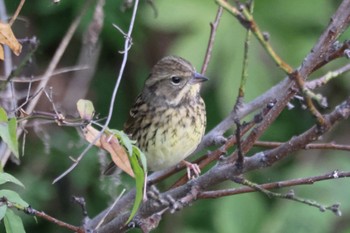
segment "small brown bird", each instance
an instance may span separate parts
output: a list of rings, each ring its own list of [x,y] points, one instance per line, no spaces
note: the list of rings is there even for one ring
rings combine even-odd
[[[187,157],[196,149],[204,134],[206,125],[206,117],[205,104],[199,93],[200,91],[201,83],[209,79],[196,72],[194,67],[187,61],[179,57],[173,56],[169,56],[162,59],[153,67],[150,75],[146,81],[143,89],[130,111],[130,117],[124,126],[124,130],[132,139],[137,141],[137,146],[146,154],[148,170],[157,171],[176,165]],[[194,171],[197,176],[200,171],[199,168],[185,161],[183,162]]]

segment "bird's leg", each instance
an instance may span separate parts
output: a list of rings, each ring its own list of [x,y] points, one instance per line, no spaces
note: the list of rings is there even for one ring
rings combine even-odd
[[[187,168],[187,176],[189,180],[193,178],[194,178],[198,177],[201,172],[200,167],[196,164],[188,162],[189,161],[182,160],[181,163],[185,165]],[[192,171],[194,175],[193,177],[192,175]]]

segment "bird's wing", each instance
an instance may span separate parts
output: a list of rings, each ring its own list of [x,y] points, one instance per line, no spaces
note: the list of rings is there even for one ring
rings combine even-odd
[[[131,136],[135,133],[135,129],[136,131],[139,124],[139,121],[146,115],[148,110],[148,106],[143,99],[141,95],[140,94],[137,98],[135,103],[131,109],[130,108],[129,116],[128,120],[125,122],[124,127],[124,132],[129,135]]]

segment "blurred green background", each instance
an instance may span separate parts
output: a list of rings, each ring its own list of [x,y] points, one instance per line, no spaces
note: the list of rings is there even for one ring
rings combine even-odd
[[[85,197],[89,216],[93,217],[113,201],[122,188],[130,188],[133,184],[124,174],[114,180],[100,176],[101,153],[93,148],[75,170],[56,184],[52,185],[53,179],[62,173],[71,163],[68,157],[78,155],[86,145],[76,128],[60,127],[55,124],[43,124],[38,120],[29,127],[20,167],[10,162],[5,170],[20,179],[26,186],[25,190],[18,189],[22,196],[31,206],[72,224],[81,225],[82,215],[80,208],[70,200],[72,195]],[[337,217],[329,212],[323,213],[314,208],[289,201],[270,199],[259,193],[240,195],[213,200],[199,200],[192,206],[174,214],[166,213],[156,232],[195,232],[296,233],[350,232],[350,184],[348,178],[317,183],[311,186],[301,186],[293,188],[297,195],[327,204],[341,203],[343,217]],[[201,70],[210,30],[209,23],[213,21],[218,8],[213,0],[176,0],[153,0],[158,15],[147,1],[141,1],[132,38],[133,43],[123,79],[118,94],[110,128],[121,129],[128,115],[128,110],[139,92],[153,64],[163,56],[172,54],[184,57]],[[261,29],[269,33],[271,43],[279,55],[294,68],[299,66],[327,25],[331,16],[340,2],[328,0],[296,0],[292,1],[270,0],[260,0],[255,3],[254,16]],[[233,16],[224,11],[217,35],[210,64],[206,74],[211,80],[204,84],[202,93],[207,105],[208,119],[207,131],[211,129],[230,112],[234,104],[240,77],[245,31]],[[85,1],[79,0],[71,1],[63,0],[57,5],[48,0],[31,0],[26,2],[18,20],[13,26],[17,38],[36,36],[41,42],[35,56],[32,72],[34,76],[42,74],[73,19],[81,10]],[[105,0],[105,20],[100,40],[101,50],[96,70],[88,90],[88,98],[93,101],[100,118],[104,118],[107,114],[111,96],[121,61],[124,38],[111,24],[115,24],[127,32],[132,9],[121,11],[122,1]],[[296,153],[272,167],[247,174],[247,178],[259,183],[276,181],[323,174],[335,170],[350,170],[349,152],[311,150]],[[253,37],[249,55],[249,78],[246,88],[246,101],[253,100],[286,76],[274,64]],[[300,103],[294,101],[295,109],[284,111],[263,137],[264,140],[284,141],[302,132],[314,123],[310,113],[302,109]],[[75,66],[82,44],[82,36],[91,20],[94,6],[90,6],[58,67]],[[64,107],[78,99],[63,99],[73,73],[68,73],[52,79],[49,85],[53,91],[54,100],[59,110],[65,114],[76,115],[76,111]],[[330,108],[322,111],[327,112],[348,95],[350,86],[347,74],[318,91],[328,97]],[[69,232],[43,220],[20,214],[24,219],[27,232]],[[349,144],[349,125],[348,120],[323,137],[322,141]],[[317,72],[313,77],[317,77],[346,63],[346,59],[340,59]],[[5,5],[10,16],[16,9],[18,2],[6,0]],[[52,111],[50,103],[44,97],[37,110]],[[167,188],[177,177],[160,184],[160,188]],[[225,188],[238,186],[228,182],[215,188]],[[285,193],[290,189],[277,190]],[[349,36],[348,31],[342,38]]]

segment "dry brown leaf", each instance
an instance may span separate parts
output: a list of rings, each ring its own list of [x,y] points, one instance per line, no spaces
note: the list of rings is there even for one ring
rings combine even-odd
[[[22,46],[17,40],[13,33],[11,28],[9,24],[7,24],[0,22],[0,44],[7,45],[12,50],[14,54],[18,56],[20,54],[22,47]],[[4,55],[2,50],[2,53],[0,50],[0,59],[4,60]]]
[[[102,144],[102,148],[103,148],[109,152],[114,163],[125,172],[129,174],[130,176],[134,177],[134,174],[129,160],[128,155],[123,147],[120,145],[118,140],[114,136],[110,136],[102,135],[101,140]]]
[[[4,50],[2,46],[0,44],[0,59],[3,60],[4,60]]]
[[[131,176],[134,177],[134,174],[127,154],[123,146],[120,145],[118,140],[113,135],[109,136],[105,134],[103,134],[99,140],[95,143],[95,145],[109,152],[113,161],[118,167]],[[99,133],[99,131],[94,128],[90,125],[88,125],[85,130],[84,133],[85,138],[88,142],[92,143],[93,141]]]
[[[87,125],[83,132],[86,140],[90,143],[94,142],[93,141],[99,133],[100,132],[91,126],[92,125]],[[101,145],[100,138],[99,141],[98,139],[96,143],[95,141],[95,146],[100,147],[101,149]]]

